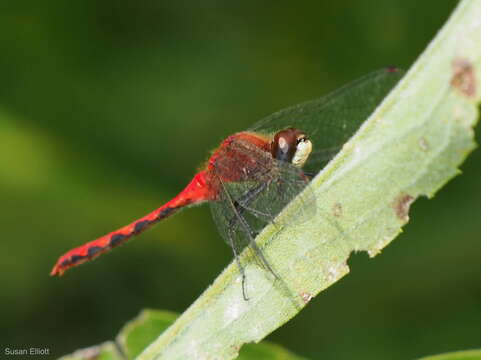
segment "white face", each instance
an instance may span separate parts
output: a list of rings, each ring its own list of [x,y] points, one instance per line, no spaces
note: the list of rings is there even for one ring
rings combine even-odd
[[[292,164],[298,167],[302,167],[304,165],[308,158],[312,150],[312,144],[310,140],[305,138],[303,135],[302,137],[298,138],[298,143],[296,149],[296,150],[292,159]]]

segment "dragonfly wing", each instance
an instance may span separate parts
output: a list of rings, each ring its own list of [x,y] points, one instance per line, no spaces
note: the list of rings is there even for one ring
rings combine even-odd
[[[273,159],[269,153],[241,142],[232,145],[235,149],[236,156],[223,156],[215,166],[215,172],[220,182],[218,200],[211,203],[212,215],[220,233],[227,243],[232,246],[235,254],[239,254],[243,248],[250,244],[259,232],[268,224],[273,221],[286,205],[297,195],[304,190],[309,180],[304,174],[302,170],[290,164]],[[308,199],[313,199],[313,195],[304,195],[305,203],[299,217],[295,221],[305,218],[305,214],[315,212],[315,202]],[[238,181],[225,181],[225,174],[229,172],[243,175],[238,177]]]
[[[298,128],[306,133],[313,143],[313,152],[304,167],[305,171],[316,173],[340,150],[342,146],[357,130],[363,122],[377,107],[384,98],[403,76],[403,72],[396,69],[389,68],[376,71],[350,83],[327,95],[316,100],[309,101],[277,112],[261,120],[252,126],[249,131],[257,132],[271,135],[282,129],[290,127]]]
[[[248,217],[248,205],[263,191],[267,188],[275,163],[274,159],[269,152],[240,137],[236,137],[222,148],[222,152],[212,164],[212,172],[218,193],[216,201],[211,203],[212,214],[219,231],[223,238],[233,249],[235,254],[239,254],[245,246],[249,244],[255,236],[267,223],[262,217]]]
[[[244,208],[255,216],[260,217],[270,222],[274,222],[274,226],[280,227],[294,223],[298,223],[303,222],[312,217],[316,211],[314,194],[310,189],[306,188],[309,179],[301,169],[285,162],[275,161],[274,169],[265,189],[248,204]],[[299,207],[296,212],[296,216],[290,218],[276,219],[277,215],[296,197],[299,197]]]
[[[226,188],[220,191],[218,201],[211,202],[210,205],[212,216],[220,234],[227,244],[232,247],[235,257],[249,244],[251,235],[252,237],[254,230],[252,228],[252,234],[248,234],[249,229],[244,229],[244,224],[239,221],[239,215],[243,219],[245,215],[240,213],[238,209],[235,208],[235,196],[238,195],[235,188],[232,184],[225,184]]]

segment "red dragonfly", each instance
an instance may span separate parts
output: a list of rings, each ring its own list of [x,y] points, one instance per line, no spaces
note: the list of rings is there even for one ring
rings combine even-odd
[[[307,185],[310,176],[317,173],[336,153],[373,111],[402,75],[397,69],[387,68],[370,74],[343,87],[320,99],[308,102],[280,111],[260,121],[248,130],[227,137],[213,153],[203,168],[179,194],[156,210],[124,227],[69,251],[60,257],[52,270],[50,275],[62,275],[66,270],[95,258],[126,242],[129,238],[142,232],[156,223],[172,215],[184,207],[210,201],[213,216],[221,234],[232,248],[244,279],[243,269],[238,260],[238,254],[245,246],[250,246],[269,270],[274,273],[258,248],[254,240],[258,232],[276,216]]]

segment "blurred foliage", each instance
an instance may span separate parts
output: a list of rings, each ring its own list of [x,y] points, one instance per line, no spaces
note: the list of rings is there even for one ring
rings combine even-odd
[[[75,2],[26,0],[0,3],[0,188],[2,240],[0,244],[1,317],[0,342],[1,348],[48,347],[53,357],[108,339],[144,306],[182,312],[232,259],[230,249],[219,239],[206,206],[183,212],[106,257],[72,271],[59,280],[47,277],[51,267],[61,253],[125,224],[155,208],[179,191],[210,151],[228,134],[243,129],[270,112],[323,94],[360,75],[388,64],[408,68],[449,15],[457,1],[403,0],[335,2],[321,1],[290,2],[154,1],[83,1]],[[310,358],[400,359],[481,346],[481,222],[480,151],[475,151],[462,168],[464,175],[449,183],[432,201],[420,200],[413,206],[405,233],[379,256],[369,262],[364,252],[350,258],[352,274],[312,301],[302,313],[268,338],[300,355]]]
[[[468,351],[463,351],[448,353],[437,355],[426,357],[419,360],[481,360],[481,350],[466,350]]]

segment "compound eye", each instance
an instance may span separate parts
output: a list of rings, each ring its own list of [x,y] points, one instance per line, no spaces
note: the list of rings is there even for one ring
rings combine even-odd
[[[293,157],[297,150],[298,144],[298,139],[306,136],[298,130],[291,128],[289,128],[284,130],[280,131],[275,135],[273,140],[271,144],[271,153],[274,158],[280,161],[291,163]]]

